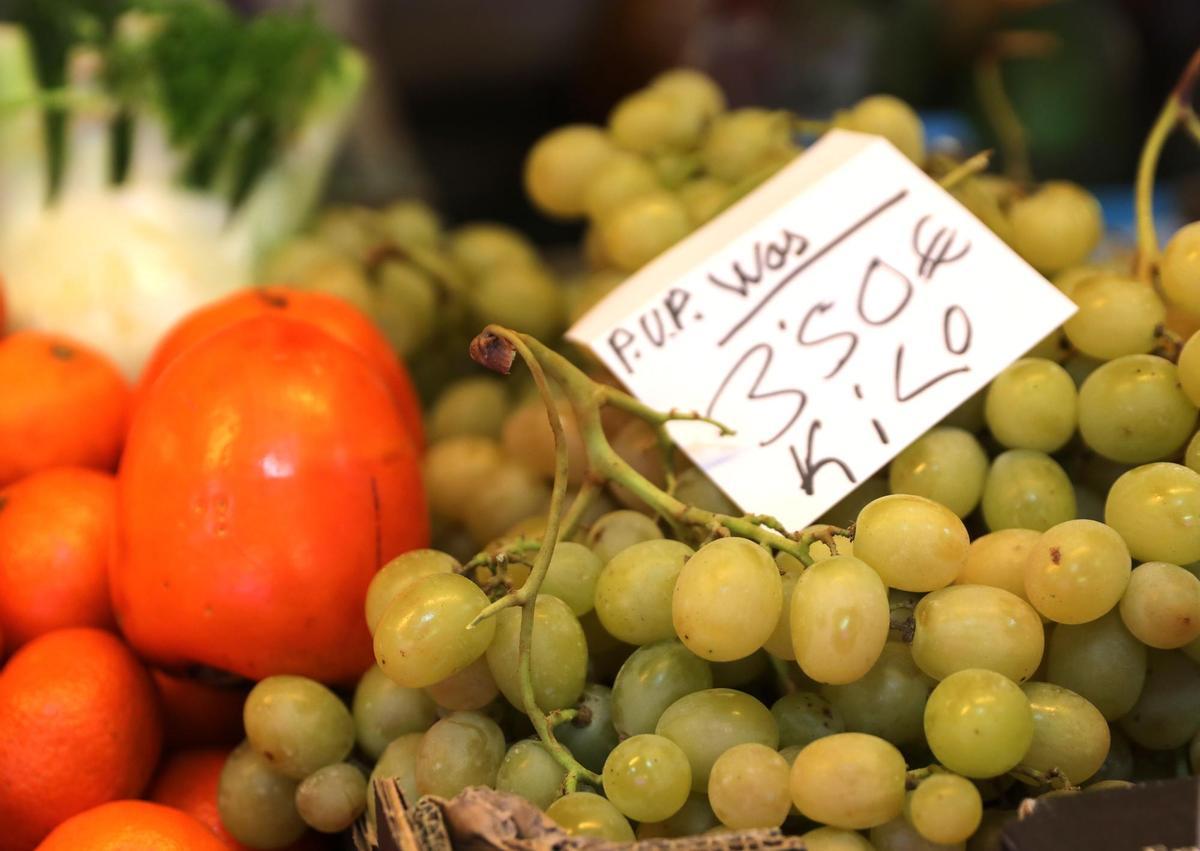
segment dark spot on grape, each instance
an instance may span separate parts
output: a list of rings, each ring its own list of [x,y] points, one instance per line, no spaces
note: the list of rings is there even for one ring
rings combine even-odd
[[[285,309],[290,305],[287,297],[277,290],[269,288],[263,288],[256,291],[257,296],[270,307],[280,309]]]
[[[1061,551],[1059,547],[1050,547],[1050,556],[1053,563],[1057,565],[1061,563]]]
[[[71,360],[76,356],[77,352],[73,347],[60,343],[56,343],[51,345],[49,350],[52,357],[62,360]]]

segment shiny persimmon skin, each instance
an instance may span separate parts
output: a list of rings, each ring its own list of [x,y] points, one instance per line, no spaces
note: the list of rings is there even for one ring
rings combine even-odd
[[[303,291],[278,285],[244,290],[192,312],[171,329],[160,341],[140,376],[135,392],[135,405],[168,364],[193,344],[236,322],[269,314],[282,315],[311,322],[363,355],[374,364],[391,390],[416,446],[422,449],[424,440],[420,401],[407,370],[387,341],[368,318],[349,303],[335,296],[315,291]]]
[[[118,478],[118,550],[110,580],[118,624],[141,655],[169,669],[197,663],[255,679],[288,672],[332,683],[352,683],[372,661],[371,640],[361,611],[368,583],[378,568],[396,555],[428,544],[428,521],[416,453],[386,384],[366,359],[310,323],[272,315],[237,323],[202,340],[175,359],[147,392],[135,414]]]

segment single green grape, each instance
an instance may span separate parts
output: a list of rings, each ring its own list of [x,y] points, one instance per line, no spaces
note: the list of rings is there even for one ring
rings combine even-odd
[[[1196,428],[1197,408],[1182,391],[1176,366],[1166,359],[1152,355],[1130,355],[1110,361],[1097,369],[1086,379],[1079,392],[1079,431],[1087,445],[1104,457],[1128,464],[1140,464],[1170,456],[1181,450]]]
[[[269,253],[261,270],[260,283],[267,284],[279,284],[305,280],[326,264],[346,262],[338,249],[315,236],[297,236],[288,240],[277,249]]]
[[[328,276],[313,284],[312,288],[344,297],[371,316],[390,344],[403,357],[413,356],[428,343],[438,327],[440,298],[438,285],[421,269],[408,261],[389,259],[384,262],[375,273],[375,287],[364,290],[362,296],[346,292],[346,287],[359,285],[356,280],[347,276],[340,278],[345,283],[335,290],[332,277]]]
[[[682,98],[673,97],[667,92],[652,87],[632,93],[618,102],[609,115],[608,124],[612,139],[618,146],[633,152],[646,155],[691,148],[698,144],[703,130],[706,116],[698,104]]]
[[[368,781],[368,788],[373,790],[376,780],[394,780],[401,791],[408,807],[414,807],[420,796],[417,785],[416,767],[418,754],[424,735],[420,733],[412,733],[401,736],[389,743],[373,768]],[[370,821],[375,823],[375,795],[373,791],[367,795],[367,814]]]
[[[1185,451],[1185,457],[1184,462],[1187,467],[1195,472],[1200,473],[1200,431],[1197,431],[1189,443]]]
[[[1193,222],[1179,229],[1168,242],[1159,262],[1160,279],[1164,293],[1170,301],[1189,313],[1200,314],[1200,222]]]
[[[1134,557],[1143,561],[1164,561],[1179,565],[1186,565],[1200,560],[1200,473],[1178,464],[1153,463],[1130,470],[1119,478],[1109,491],[1105,508],[1105,522],[1120,534]]]
[[[712,219],[728,205],[733,197],[733,190],[730,184],[714,177],[704,176],[691,179],[680,186],[677,192],[693,226],[698,227]]]
[[[1146,562],[1134,569],[1128,585],[1119,605],[1120,616],[1130,633],[1147,646],[1159,649],[1177,649],[1200,637],[1200,579],[1184,568],[1165,562]]]
[[[399,555],[385,565],[373,576],[368,588],[364,608],[368,627],[374,633],[379,621],[390,604],[421,577],[434,574],[448,574],[460,567],[459,562],[449,554],[431,549],[415,549]]]
[[[663,712],[678,699],[689,694],[713,687],[713,675],[709,663],[691,653],[679,641],[672,639],[642,646],[628,658],[617,673],[612,689],[612,706],[613,722],[619,734],[626,736],[653,732]]]
[[[530,658],[534,697],[539,708],[548,711],[573,705],[579,697],[586,683],[587,667],[587,644],[582,628],[568,605],[556,597],[539,595],[534,606],[534,624]],[[507,700],[519,710],[526,711],[518,670],[522,609],[509,607],[495,616],[495,636],[486,651],[487,662],[496,683]]]
[[[663,534],[653,519],[637,511],[622,509],[605,514],[595,521],[588,530],[586,543],[605,565],[615,556],[627,548],[645,541],[663,539]]]
[[[615,211],[623,204],[641,195],[661,190],[662,185],[654,168],[646,159],[633,153],[619,152],[612,157],[597,171],[584,192],[584,204],[587,214],[592,221],[600,221]]]
[[[520,521],[536,515],[544,515],[550,503],[550,488],[544,480],[517,461],[506,459],[492,470],[479,489],[467,494],[463,505],[458,509],[469,532],[477,543],[483,544],[499,537]]]
[[[943,844],[952,844],[965,842],[974,834],[982,819],[983,807],[981,796],[975,785],[963,777],[949,773],[936,773],[922,780],[906,801],[905,814],[909,822],[922,837],[931,842]]]
[[[426,454],[423,465],[423,481],[430,506],[437,514],[462,522],[466,520],[465,505],[468,496],[477,490],[484,488],[492,475],[504,462],[504,455],[498,443],[488,438],[473,436],[461,436],[445,439],[431,445]]]
[[[711,770],[708,783],[708,798],[714,812],[724,825],[737,829],[773,828],[781,826],[791,809],[790,790],[790,767],[786,759],[773,749],[757,743],[744,743],[730,748],[717,759]]]
[[[979,442],[970,432],[959,428],[939,426],[927,432],[906,448],[889,465],[889,487],[893,493],[917,495],[944,505],[961,518],[965,517],[973,511],[981,499],[988,468],[987,456]]]
[[[705,795],[692,794],[675,814],[661,822],[645,822],[639,825],[637,832],[637,839],[666,838],[674,838],[698,835],[717,825],[718,821]]]
[[[625,816],[636,821],[661,821],[676,813],[687,800],[691,787],[691,770],[687,757],[681,748],[671,740],[656,734],[639,734],[620,742],[607,757],[602,773],[604,793],[611,803]]]
[[[1104,524],[1089,520],[1071,520],[1057,525],[1045,531],[1028,556],[1025,575],[1025,589],[1028,600],[1042,615],[1058,623],[1079,624],[1099,618],[1117,605],[1129,582],[1131,563],[1130,553],[1120,535]]]
[[[599,795],[588,792],[575,792],[560,797],[546,809],[546,815],[563,829],[570,836],[597,838],[617,842],[632,842],[635,838],[634,832],[628,821],[613,804]]]
[[[886,823],[871,828],[868,836],[871,844],[875,851],[964,851],[964,843],[941,844],[932,842],[922,837],[904,816],[899,816]]]
[[[888,587],[911,591],[929,591],[951,584],[962,569],[970,543],[968,534],[959,517],[946,507],[919,496],[897,494],[873,500],[859,512],[855,526],[854,555],[876,571]]]
[[[425,687],[424,691],[439,707],[452,711],[468,711],[482,709],[494,700],[499,693],[499,689],[492,675],[485,656],[481,656],[465,668],[438,682]]]
[[[301,781],[295,792],[295,806],[298,813],[307,825],[322,833],[336,833],[348,829],[366,809],[367,781],[360,768],[345,762],[340,762],[323,767]]]
[[[804,844],[805,851],[876,851],[875,847],[866,838],[856,831],[830,827],[819,827],[802,834],[800,838]]]
[[[536,267],[540,262],[535,246],[518,230],[504,225],[488,222],[476,222],[460,226],[450,233],[446,245],[449,256],[471,279],[478,279],[495,270],[508,267]]]
[[[613,723],[613,691],[605,686],[593,683],[586,686],[579,701],[579,715],[572,720],[559,724],[554,731],[560,743],[567,747],[578,761],[592,772],[601,772],[608,755],[618,743],[618,734]]]
[[[1079,282],[1072,290],[1071,297],[1079,310],[1064,323],[1065,333],[1073,346],[1085,355],[1102,360],[1111,360],[1122,356],[1147,353],[1154,348],[1159,331],[1166,318],[1166,309],[1153,288],[1131,277],[1108,273],[1099,273]]]
[[[823,685],[820,692],[846,730],[871,734],[903,747],[920,744],[923,740],[923,713],[928,697],[936,683],[915,664],[910,647],[901,641],[888,641],[874,666],[857,681],[841,685]]]
[[[600,224],[600,232],[605,254],[615,267],[625,272],[633,272],[682,239],[691,231],[692,225],[686,209],[674,193],[660,191],[641,194],[627,200],[611,211]]]
[[[546,270],[532,266],[509,266],[492,270],[479,279],[471,292],[471,305],[479,322],[500,324],[542,339],[551,338],[561,330],[566,320],[566,307],[560,286]]]
[[[502,424],[501,444],[508,457],[522,463],[531,471],[548,479],[553,479],[556,463],[555,438],[549,422],[546,407],[539,397],[531,397],[514,408]],[[568,458],[568,479],[572,486],[580,485],[586,465],[586,454],[572,408],[565,400],[558,400],[555,405],[562,424]]]
[[[618,640],[639,646],[676,637],[671,614],[677,580],[686,562],[693,554],[691,548],[679,541],[661,539],[645,540],[623,548],[604,565],[596,582],[594,600],[596,614],[606,630]]]
[[[790,789],[793,802],[803,816],[829,826],[850,829],[864,829],[888,822],[902,813],[905,797],[906,764],[899,750],[883,739],[863,733],[841,733],[815,740],[798,753],[791,767]]]
[[[1109,751],[1110,735],[1108,724],[1100,711],[1083,697],[1068,689],[1050,683],[1028,682],[1022,688],[1033,712],[1033,742],[1021,760],[1021,765],[1043,773],[1056,769],[1073,784],[1078,785],[1091,778],[1101,767]]]
[[[1151,650],[1147,655],[1147,670],[1145,684],[1134,706],[1120,721],[1122,731],[1136,744],[1151,750],[1170,750],[1186,744],[1200,729],[1200,667],[1180,651]]]
[[[846,726],[839,711],[831,702],[815,692],[797,691],[780,697],[770,708],[778,727],[780,748],[804,746],[817,739],[846,731]]]
[[[1183,391],[1194,405],[1200,407],[1200,331],[1196,331],[1182,347],[1178,360],[1178,374]]]
[[[779,731],[771,712],[754,697],[739,691],[717,688],[692,693],[677,700],[662,713],[654,733],[669,738],[684,750],[692,771],[692,789],[696,792],[705,792],[712,766],[720,755],[733,746],[747,742],[757,742],[773,749],[778,747]]]
[[[506,753],[499,767],[494,787],[499,791],[520,795],[543,811],[559,797],[566,771],[540,741],[533,739],[524,739],[513,744]]]
[[[574,218],[585,214],[584,197],[586,187],[615,151],[613,144],[602,128],[578,124],[559,128],[542,137],[529,152],[524,167],[524,182],[526,193],[537,207],[549,215],[559,218]]]
[[[1033,720],[1028,698],[1013,681],[999,673],[980,669],[966,669],[952,674],[942,680],[932,692],[925,709],[924,720],[926,739],[935,757],[951,771],[973,778],[986,778],[1005,773],[1017,765],[1028,750],[1033,738]]]
[[[1077,422],[1077,391],[1070,374],[1060,365],[1050,360],[1026,358],[1017,361],[999,374],[989,385],[985,405],[985,416],[989,430],[999,443],[1009,448],[1036,450],[1049,453],[1062,448],[1074,434]]]
[[[1013,201],[1009,209],[1009,217],[1012,227],[1012,246],[1022,257],[1043,274],[1051,275],[1083,262],[1100,242],[1104,226],[1100,205],[1094,196],[1076,184],[1064,181],[1050,181],[1043,184],[1034,192]]]
[[[715,81],[705,73],[692,68],[676,68],[661,73],[650,82],[649,89],[666,94],[681,104],[700,114],[706,119],[711,119],[726,109],[725,95]]]
[[[781,609],[774,629],[764,644],[764,648],[771,656],[787,661],[795,661],[795,653],[791,627],[791,601],[801,573],[784,570],[781,579]],[[782,553],[776,555],[788,555]]]
[[[993,670],[1019,682],[1031,677],[1040,665],[1044,649],[1044,634],[1042,622],[1034,608],[1022,598],[1003,589],[982,585],[953,585],[926,595],[917,605],[914,612],[915,628],[912,644],[913,661],[928,675],[939,680],[957,671],[971,668]]]
[[[437,711],[433,700],[423,691],[399,686],[386,676],[376,664],[361,676],[354,693],[351,708],[357,745],[372,759],[378,759],[389,742],[402,735],[427,730],[437,719]]]
[[[301,676],[275,675],[256,684],[247,697],[243,709],[243,721],[249,743],[278,773],[299,781],[323,766],[343,760],[354,746],[355,724],[350,712],[334,693],[316,681]]]
[[[761,648],[773,631],[782,610],[782,590],[779,572],[769,552],[761,546],[747,539],[730,537],[716,540],[704,545],[684,563],[676,579],[671,606],[674,631],[686,647],[701,658],[719,662],[741,659]]]
[[[279,774],[266,759],[247,742],[243,742],[227,758],[220,774],[217,789],[217,809],[223,826],[235,840],[255,848],[264,849],[282,848],[296,841],[305,833],[306,825],[296,810],[295,797],[298,781]]]
[[[567,604],[576,616],[582,616],[594,608],[595,590],[603,565],[599,558],[583,544],[561,541],[555,547],[551,561],[539,593],[557,597]]]
[[[374,650],[377,663],[386,675],[398,684],[408,688],[422,688],[439,682],[468,666],[486,652],[496,630],[496,618],[485,619],[471,629],[466,628],[488,603],[487,597],[479,587],[462,575],[438,573],[422,577],[388,607],[377,626],[374,637]]]
[[[849,130],[883,136],[912,161],[918,165],[923,165],[925,161],[925,134],[922,122],[911,106],[898,98],[888,95],[874,95],[862,99],[849,109],[835,116],[834,125]]]
[[[986,481],[982,503],[984,521],[991,532],[1011,528],[1023,528],[1043,531],[1057,524],[1075,518],[1077,509],[1073,487],[1065,471],[1054,459],[1044,453],[1031,450],[1015,449],[1004,452],[994,459]]]
[[[876,662],[887,639],[890,617],[887,590],[879,576],[867,563],[853,556],[839,556],[816,563],[801,575],[792,597],[790,616],[794,650],[797,662],[807,676],[818,682],[835,684],[852,682],[865,674]]]
[[[702,162],[706,172],[716,178],[733,183],[751,176],[775,162],[794,153],[795,148],[791,139],[790,120],[785,113],[756,108],[743,108],[718,115],[710,126],[700,150]]]
[[[436,442],[445,438],[463,435],[475,435],[494,439],[499,437],[502,425],[510,407],[507,391],[504,385],[497,380],[486,377],[467,377],[459,380],[446,387],[437,397],[426,418],[426,429],[430,442]]]
[[[437,246],[442,232],[442,223],[436,211],[424,202],[413,199],[396,200],[378,212],[378,226],[387,238],[401,246],[423,246],[433,248]]]
[[[957,584],[984,585],[1003,589],[1026,600],[1024,582],[1024,575],[1028,556],[1040,537],[1040,533],[1029,529],[1009,528],[977,537],[971,544],[964,567],[956,580]]]
[[[1049,682],[1065,687],[1087,699],[1111,722],[1127,713],[1135,704],[1145,681],[1147,666],[1147,648],[1129,633],[1117,611],[1113,611],[1095,620],[1077,625],[1059,624],[1049,635],[1045,676]]]
[[[506,750],[503,732],[495,721],[477,712],[456,712],[437,722],[423,735],[417,753],[415,770],[417,788],[422,795],[433,795],[450,798],[469,786],[479,785],[493,787]]]

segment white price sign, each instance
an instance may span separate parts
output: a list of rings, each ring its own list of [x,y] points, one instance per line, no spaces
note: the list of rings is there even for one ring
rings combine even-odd
[[[805,527],[1069,317],[1075,306],[931,179],[882,138],[834,130],[764,185],[630,277],[568,332],[568,338],[591,349],[636,396],[658,409],[696,410],[735,429],[735,435],[722,438],[710,424],[674,421],[668,428],[683,450],[740,506],[773,515],[792,528]]]

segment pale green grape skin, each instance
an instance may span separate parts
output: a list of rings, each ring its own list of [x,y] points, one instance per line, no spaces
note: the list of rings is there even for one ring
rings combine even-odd
[[[593,609],[596,585],[603,565],[598,557],[583,544],[563,541],[556,545],[550,564],[539,593],[557,597],[567,603],[576,616],[582,616]]]
[[[672,838],[698,835],[717,825],[718,821],[705,796],[693,794],[675,814],[667,819],[659,822],[644,822],[639,825],[637,832],[637,839],[664,838]]]
[[[546,340],[559,332],[566,320],[566,308],[561,288],[549,273],[538,267],[502,267],[488,273],[477,281],[470,294],[472,307],[478,320],[485,323],[496,323]]]
[[[404,735],[392,741],[387,747],[376,763],[369,777],[368,786],[372,790],[377,779],[394,779],[401,790],[408,806],[414,806],[419,798],[416,769],[419,750],[423,737],[422,733],[414,733]],[[367,807],[368,818],[373,824],[375,819],[375,796],[373,792],[368,794]]]
[[[741,659],[760,649],[771,635],[782,611],[782,586],[778,569],[767,549],[747,539],[730,537],[716,540],[703,546],[685,562],[676,579],[671,605],[671,616],[675,633],[689,650],[704,659],[720,662]]]
[[[433,574],[448,574],[460,567],[459,562],[448,554],[433,549],[417,549],[401,554],[382,567],[373,577],[368,587],[364,609],[368,627],[373,634],[387,607],[419,578]]]
[[[944,505],[961,518],[965,517],[973,511],[981,499],[988,468],[988,458],[983,448],[975,437],[964,429],[941,426],[927,432],[893,459],[889,467],[889,488],[893,493],[917,495]]]
[[[1121,730],[1136,744],[1151,750],[1170,750],[1188,743],[1200,727],[1200,667],[1180,651],[1153,650],[1148,653],[1146,682],[1136,704],[1120,721]]]
[[[663,535],[654,520],[642,513],[626,509],[622,509],[603,514],[588,530],[586,544],[605,565],[626,548],[645,541],[664,539]]]
[[[1017,361],[999,374],[989,385],[985,405],[985,416],[989,430],[1002,445],[1011,449],[1029,449],[1050,453],[1062,448],[1074,434],[1077,423],[1077,391],[1070,374],[1059,364],[1046,359],[1026,358]]]
[[[625,816],[636,821],[661,821],[676,813],[687,800],[691,787],[691,769],[686,755],[678,745],[665,737],[653,734],[640,734],[621,741],[608,756],[602,772],[604,793],[611,803]]]
[[[1197,431],[1189,443],[1185,453],[1185,466],[1197,473],[1200,473],[1200,431]]]
[[[640,194],[626,201],[611,211],[600,224],[600,234],[605,253],[615,267],[625,272],[633,272],[682,239],[691,231],[692,225],[686,209],[675,194],[664,191]]]
[[[426,273],[413,264],[405,261],[387,260],[375,274],[375,287],[365,291],[362,298],[368,300],[366,304],[360,304],[360,297],[347,298],[370,315],[394,349],[403,357],[414,355],[427,343],[437,327],[439,294],[437,286]],[[331,288],[328,277],[325,284],[318,284],[312,288],[328,292]],[[333,293],[344,297],[348,294],[340,290]],[[347,279],[347,285],[354,280]]]
[[[672,612],[676,584],[686,562],[693,554],[691,548],[679,541],[661,539],[645,540],[623,548],[606,563],[600,573],[595,588],[594,603],[596,613],[605,630],[620,641],[639,646],[676,637]]]
[[[1050,282],[1070,298],[1078,285],[1091,277],[1104,272],[1102,267],[1091,265],[1080,265],[1065,269],[1053,275]]]
[[[642,646],[628,658],[617,673],[612,690],[612,708],[613,724],[620,735],[627,736],[653,732],[663,712],[674,702],[685,695],[712,688],[713,676],[710,664],[691,653],[679,642],[674,639]]]
[[[458,227],[448,236],[447,249],[451,259],[473,279],[481,278],[488,273],[504,267],[526,267],[537,266],[540,261],[535,247],[526,237],[514,228],[490,222],[475,222]]]
[[[989,530],[996,531],[1012,528],[1023,528],[1043,531],[1057,524],[1074,518],[1076,514],[1075,494],[1067,474],[1055,460],[1044,453],[1031,450],[1016,449],[1006,451],[994,459],[986,481],[982,504],[983,517]]]
[[[335,833],[348,829],[366,809],[367,781],[359,767],[343,762],[323,767],[304,779],[297,788],[295,795],[295,804],[297,811],[306,824],[321,833]]]
[[[1019,763],[1033,739],[1033,718],[1028,699],[1012,680],[993,671],[969,669],[953,673],[940,682],[930,696],[924,714],[926,740],[938,761],[954,772],[973,778],[989,778],[1007,772]]]
[[[729,689],[709,689],[684,696],[667,708],[656,725],[655,734],[669,738],[684,750],[692,771],[692,789],[696,792],[706,792],[711,767],[719,756],[731,747],[748,742],[757,742],[773,749],[778,748],[779,732],[773,716],[761,702],[747,694]]]
[[[1129,355],[1106,363],[1091,373],[1079,391],[1079,426],[1081,435],[1088,446],[1104,457],[1127,464],[1142,464],[1170,456],[1182,449],[1195,430],[1197,419],[1197,408],[1182,391],[1176,366],[1166,359],[1152,355]]]
[[[662,186],[654,169],[644,158],[630,153],[621,152],[616,154],[596,172],[584,193],[584,205],[591,221],[600,221],[625,203],[641,195],[661,190]]]
[[[439,682],[426,687],[424,691],[439,707],[453,711],[470,711],[482,709],[494,700],[500,692],[488,667],[486,657],[482,656],[465,668]]]
[[[550,488],[544,480],[521,463],[507,458],[491,471],[479,489],[472,491],[465,496],[464,503],[458,508],[473,539],[481,545],[501,536],[518,522],[537,515],[544,515],[550,500]]]
[[[1164,561],[1179,565],[1186,565],[1200,560],[1200,473],[1178,464],[1154,463],[1135,468],[1122,475],[1110,489],[1105,508],[1105,520],[1125,541],[1134,557],[1142,561]]]
[[[869,833],[869,839],[875,851],[964,851],[964,843],[943,844],[932,842],[922,837],[912,825],[904,817],[898,817],[886,823],[872,828]]]
[[[1200,331],[1196,331],[1183,346],[1178,361],[1178,373],[1183,391],[1194,405],[1200,407]]]
[[[780,827],[791,809],[789,790],[790,767],[786,759],[774,750],[761,744],[745,743],[731,748],[721,755],[714,764],[708,782],[708,798],[714,812],[724,825],[737,829],[750,829]]]
[[[468,631],[467,626],[489,602],[480,588],[460,574],[439,574],[421,577],[387,608],[375,631],[374,646],[376,661],[385,674],[399,685],[409,688],[422,688],[439,682],[468,666],[486,651],[496,631],[496,618],[487,618]]]
[[[893,746],[880,738],[860,733],[842,733],[815,740],[798,753],[791,767],[790,788],[793,803],[803,816],[825,825],[849,829],[864,829],[885,823],[901,814],[904,805],[906,767],[903,755]]]
[[[908,645],[898,641],[888,641],[874,666],[860,679],[844,685],[823,685],[820,691],[846,730],[874,735],[900,746],[918,745],[924,740],[923,715],[925,705],[936,681],[918,668]],[[784,726],[781,720],[781,742]]]
[[[1109,751],[1110,741],[1109,727],[1100,711],[1084,698],[1068,689],[1050,683],[1030,682],[1022,687],[1032,709],[1034,733],[1032,743],[1020,761],[1023,766],[1042,772],[1058,769],[1072,784],[1078,785],[1091,778],[1101,767]]]
[[[604,839],[614,842],[634,842],[635,836],[634,831],[627,820],[614,805],[601,796],[587,792],[574,792],[558,799],[547,808],[546,815],[563,829],[570,836]]]
[[[774,629],[764,644],[765,651],[776,658],[786,661],[795,661],[795,653],[791,629],[791,601],[800,576],[800,572],[784,571],[781,578],[781,589],[782,593],[780,613]]]
[[[1200,223],[1193,222],[1179,229],[1168,242],[1159,262],[1160,278],[1163,290],[1170,301],[1189,313],[1200,314]]]
[[[925,136],[923,124],[914,110],[904,101],[890,95],[874,95],[862,99],[849,109],[835,116],[834,125],[849,130],[883,136],[897,148],[909,159],[920,166],[925,162]]]
[[[431,445],[425,457],[422,470],[426,493],[432,509],[440,515],[460,521],[466,521],[465,504],[469,494],[484,487],[494,471],[504,463],[504,456],[498,443],[488,438],[469,436],[462,436],[443,440]]]
[[[1026,564],[1025,585],[1027,600],[1045,617],[1058,623],[1079,624],[1097,619],[1116,607],[1128,584],[1131,568],[1130,553],[1120,535],[1104,524],[1089,520],[1072,520],[1057,525],[1046,531],[1031,551]]]
[[[507,751],[499,767],[494,787],[499,791],[520,795],[543,811],[560,796],[562,782],[567,772],[555,759],[540,741],[528,739],[515,742]]]
[[[1200,636],[1200,579],[1180,566],[1164,562],[1146,562],[1134,569],[1128,586],[1119,604],[1120,617],[1132,635],[1147,646],[1158,649],[1175,649],[1185,646]]]
[[[814,692],[798,691],[780,697],[771,707],[771,712],[775,719],[779,730],[779,743],[781,748],[801,747],[825,736],[845,732],[846,726],[838,710],[825,698]]]
[[[587,666],[587,644],[582,628],[566,603],[555,597],[539,595],[534,606],[534,628],[530,654],[534,697],[539,708],[545,711],[569,707],[574,704],[582,692],[586,682]],[[506,608],[493,618],[496,622],[495,635],[486,652],[488,666],[501,692],[515,708],[525,711],[525,707],[518,672],[520,627],[523,611],[519,608]]]
[[[677,192],[686,210],[693,225],[697,227],[712,219],[723,210],[733,197],[732,187],[724,181],[711,177],[705,176],[691,179],[680,186]]]
[[[426,429],[431,443],[450,437],[465,435],[475,435],[494,439],[498,437],[510,406],[507,391],[502,383],[494,379],[483,377],[470,377],[456,381],[440,393],[426,417]]]
[[[909,822],[922,837],[931,842],[946,844],[963,843],[974,834],[982,819],[983,807],[980,794],[974,784],[962,777],[948,773],[935,773],[921,782],[908,798],[905,814]]]
[[[323,685],[305,677],[277,674],[260,681],[247,696],[243,710],[243,720],[248,742],[278,773],[298,781],[324,766],[343,760],[354,746],[355,724],[350,712],[338,697]]]
[[[743,108],[719,115],[712,123],[700,149],[705,171],[716,178],[734,183],[750,176],[795,151],[790,136],[789,118],[786,114],[755,108]]]
[[[649,85],[649,89],[663,93],[690,107],[707,119],[713,118],[726,108],[725,96],[720,87],[706,74],[695,69],[681,67],[665,71],[654,78]]]
[[[216,802],[222,825],[235,840],[255,848],[266,849],[282,848],[298,840],[306,831],[306,824],[295,809],[295,792],[299,782],[284,776],[275,771],[265,758],[258,754],[247,742],[243,742],[227,758],[219,777]]]
[[[352,701],[352,709],[357,745],[372,759],[378,759],[389,742],[402,735],[427,730],[437,719],[437,709],[432,699],[425,693],[417,689],[408,689],[398,685],[388,678],[376,664],[366,671],[357,684]]]
[[[931,591],[951,584],[962,569],[971,542],[960,518],[946,507],[920,497],[898,494],[876,499],[865,506],[858,514],[853,554],[876,571],[888,587],[909,591]]]
[[[604,129],[587,125],[569,125],[555,130],[540,139],[529,152],[524,166],[524,183],[527,195],[542,211],[557,218],[574,218],[585,214],[584,195],[586,188],[596,173],[616,151]]]
[[[1100,618],[1080,625],[1057,625],[1051,633],[1047,649],[1046,679],[1079,694],[1095,706],[1107,720],[1113,721],[1125,715],[1135,704],[1145,682],[1147,666],[1147,649],[1129,633],[1117,611],[1112,611]]]
[[[405,199],[393,202],[379,212],[379,227],[390,240],[402,246],[417,245],[435,247],[441,235],[442,225],[439,216],[429,205],[419,200]]]
[[[479,785],[493,787],[501,763],[506,751],[503,732],[493,720],[479,713],[471,712],[456,712],[437,722],[422,737],[416,757],[416,783],[420,794],[450,798],[469,786]]]
[[[808,831],[800,836],[807,851],[876,851],[875,847],[864,837],[858,832],[839,828],[827,827],[821,827]]]
[[[995,671],[1017,682],[1024,681],[1034,674],[1041,662],[1044,649],[1044,633],[1041,620],[1032,606],[1020,597],[1000,588],[981,585],[955,585],[926,594],[914,610],[915,628],[912,644],[912,660],[928,675],[939,680],[959,670],[979,668]]]
[[[1029,263],[1044,274],[1052,275],[1067,268],[1081,264],[1099,243],[1103,233],[1103,220],[1100,205],[1092,195],[1077,185],[1064,181],[1051,181],[1045,183],[1030,195],[1014,200],[1009,209],[1013,248]]]
[[[1070,296],[1079,309],[1063,324],[1068,340],[1083,354],[1103,361],[1129,355],[1147,353],[1154,348],[1159,329],[1166,320],[1166,307],[1152,288],[1133,278],[1116,274],[1100,273],[1077,283]]]
[[[624,149],[646,155],[694,147],[699,142],[704,125],[705,114],[694,103],[670,96],[667,92],[648,88],[630,94],[617,103],[609,116],[609,131],[615,143]]]
[[[853,556],[839,556],[816,563],[801,575],[792,597],[790,616],[795,657],[804,673],[817,682],[838,684],[852,682],[865,674],[875,664],[886,642],[890,623],[887,589],[878,575],[867,563]]]
[[[956,584],[985,585],[1003,589],[1026,600],[1024,582],[1025,569],[1029,554],[1040,538],[1041,533],[1031,529],[1009,528],[977,537],[971,544],[964,567],[956,580]]]
[[[619,737],[613,723],[613,692],[608,687],[592,683],[586,686],[579,701],[580,711],[588,716],[585,722],[580,716],[571,721],[561,723],[555,729],[555,734],[559,741],[568,748],[576,759],[589,770],[600,773],[611,750],[616,747]]]
[[[685,182],[699,174],[702,168],[698,151],[666,151],[651,156],[652,163],[658,177],[664,187],[676,192]]]

